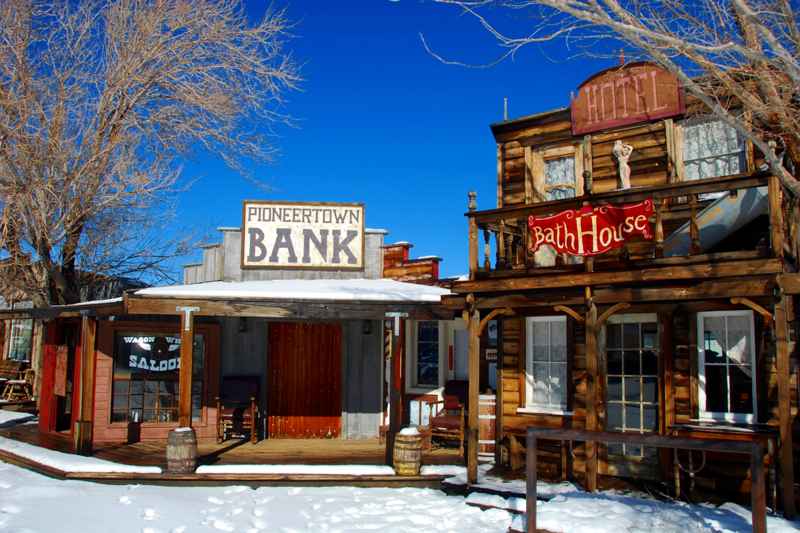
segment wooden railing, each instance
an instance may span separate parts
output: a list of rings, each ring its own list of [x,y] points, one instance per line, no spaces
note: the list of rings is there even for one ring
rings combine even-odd
[[[712,201],[711,195],[722,193],[734,195],[744,190],[767,187],[770,230],[769,242],[763,242],[763,255],[782,257],[785,251],[792,253],[796,247],[785,246],[785,221],[788,203],[784,201],[784,190],[777,178],[765,172],[689,181],[593,194],[589,191],[580,197],[480,211],[476,210],[475,193],[470,193],[469,210],[466,214],[469,224],[469,253],[470,279],[480,278],[483,274],[526,271],[540,268],[529,249],[528,217],[553,215],[569,209],[579,209],[585,206],[619,205],[635,203],[650,199],[654,204],[654,213],[650,220],[653,227],[654,239],[650,241],[626,245],[623,254],[634,248],[638,254],[656,258],[663,257],[665,240],[669,237],[669,230],[688,223],[689,255],[704,254],[700,242],[700,233],[703,228],[698,219],[702,209]],[[571,268],[581,268],[572,263]]]
[[[528,427],[526,438],[526,505],[527,533],[537,532],[537,448],[538,440],[597,442],[630,444],[656,448],[666,448],[732,454],[750,455],[752,531],[756,533],[766,533],[766,490],[764,460],[765,456],[764,446],[760,441],[740,442],[631,433],[618,433],[584,430]]]

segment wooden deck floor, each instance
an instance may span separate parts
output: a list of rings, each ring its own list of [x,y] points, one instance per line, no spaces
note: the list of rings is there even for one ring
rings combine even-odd
[[[198,463],[202,465],[249,464],[384,464],[385,446],[376,439],[361,440],[314,439],[266,439],[255,444],[231,439],[221,444],[211,443],[201,443],[198,447]],[[97,445],[92,456],[119,463],[147,466],[166,467],[166,442],[141,442],[136,444]],[[36,425],[21,425],[0,430],[0,435],[17,440],[67,453],[73,452],[72,440],[68,434],[40,434]],[[457,448],[437,448],[423,454],[423,464],[463,464],[463,459],[458,454]]]

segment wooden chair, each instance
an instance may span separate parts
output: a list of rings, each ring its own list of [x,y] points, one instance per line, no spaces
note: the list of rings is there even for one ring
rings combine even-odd
[[[217,442],[221,443],[229,438],[249,438],[254,445],[258,440],[259,412],[256,398],[259,397],[260,376],[225,376],[222,381],[221,390],[221,397],[216,397],[217,417]]]
[[[465,410],[464,405],[460,400],[457,395],[445,394],[444,399],[434,402],[429,402],[431,409],[431,413],[429,431],[432,439],[437,437],[446,440],[457,440],[459,444],[459,455],[463,457],[464,451],[465,425]]]
[[[258,409],[255,397],[251,397],[249,405],[231,404],[224,406],[220,397],[216,397],[216,403],[218,420],[217,425],[217,442],[221,443],[231,437],[242,438],[250,438],[251,443],[255,444],[258,439],[257,420],[258,422]]]
[[[6,380],[3,388],[2,399],[9,402],[13,402],[28,401],[32,399],[33,395],[33,386],[35,378],[35,370],[29,369],[24,371],[21,378]]]

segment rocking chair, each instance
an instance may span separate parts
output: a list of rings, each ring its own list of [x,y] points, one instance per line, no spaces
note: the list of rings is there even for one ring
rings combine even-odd
[[[459,456],[463,456],[464,452],[465,422],[465,411],[464,406],[456,395],[444,394],[444,400],[431,402],[430,434],[432,439],[437,437],[446,440],[457,440],[459,444]]]

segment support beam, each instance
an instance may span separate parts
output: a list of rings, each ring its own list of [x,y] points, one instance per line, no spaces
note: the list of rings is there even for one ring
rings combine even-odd
[[[180,332],[181,336],[180,355],[179,388],[178,418],[180,427],[191,427],[191,423],[192,415],[191,411],[192,401],[192,376],[194,329],[194,313],[200,310],[196,307],[190,307],[186,306],[175,309],[180,313]]]
[[[779,458],[781,486],[781,494],[784,513],[788,518],[794,518],[796,513],[795,506],[794,483],[792,417],[791,412],[790,361],[788,311],[789,297],[785,296],[774,307],[776,354],[776,363],[778,394],[779,429],[780,439]]]
[[[481,328],[479,311],[473,309],[469,311],[468,332],[469,339],[468,352],[468,405],[467,460],[468,482],[472,484],[477,483],[478,471],[478,422],[480,369],[479,360],[480,332]]]
[[[95,377],[95,363],[97,319],[84,314],[81,321],[80,382],[78,388],[79,399],[78,404],[78,410],[73,433],[75,452],[82,455],[90,455],[92,451],[93,420]]]
[[[762,306],[758,304],[747,298],[741,297],[734,297],[730,299],[732,304],[737,305],[743,305],[751,309],[762,316],[767,324],[767,327],[771,326],[773,321],[773,314],[768,311]]]
[[[620,302],[620,303],[615,304],[600,315],[595,326],[598,329],[603,326],[608,319],[613,315],[620,311],[624,310],[630,307],[629,303]]]
[[[515,314],[513,310],[505,308],[506,309],[495,309],[490,312],[487,316],[480,320],[478,336],[480,337],[483,333],[485,329],[488,322],[495,318],[499,315],[511,316]]]
[[[580,323],[584,323],[585,319],[578,312],[567,306],[561,305],[556,305],[552,308],[557,312],[562,312],[570,316],[576,321]]]
[[[389,427],[386,436],[386,464],[392,467],[395,438],[401,429],[402,421],[402,370],[404,366],[404,344],[406,321],[397,317],[391,332],[391,354],[389,384]]]
[[[587,378],[586,397],[586,431],[598,431],[597,399],[598,361],[597,332],[597,307],[590,299],[585,319],[586,353]],[[597,442],[588,440],[585,444],[586,450],[586,489],[591,492],[597,490],[598,457],[597,452]]]

